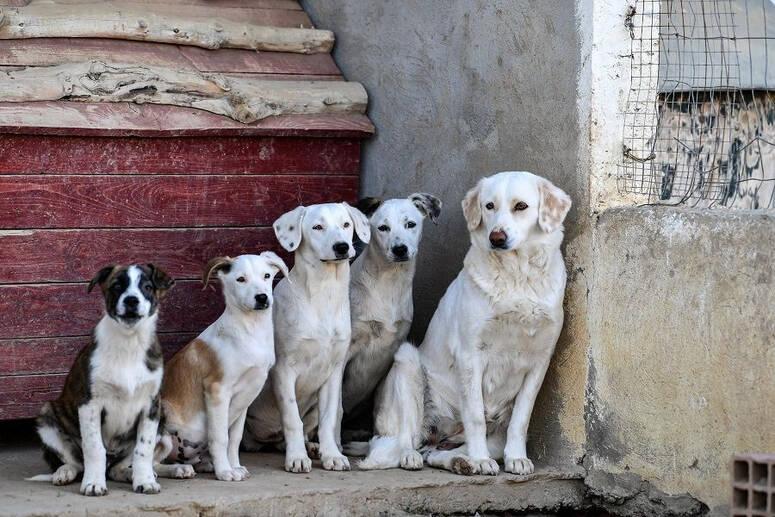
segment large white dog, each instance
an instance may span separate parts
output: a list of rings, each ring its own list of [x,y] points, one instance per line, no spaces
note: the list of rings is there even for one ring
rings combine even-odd
[[[281,216],[274,224],[275,233],[281,245],[288,251],[295,251],[295,264],[289,275],[278,284],[274,292],[275,302],[274,318],[276,363],[262,392],[249,409],[243,443],[247,449],[254,450],[265,444],[285,444],[285,469],[291,472],[310,472],[311,462],[304,441],[317,426],[322,466],[328,470],[349,470],[349,462],[338,448],[342,378],[351,335],[349,290],[351,258],[356,254],[352,243],[354,231],[365,244],[371,239],[367,216],[345,203],[332,203],[297,208]]]
[[[465,258],[463,269],[445,293],[433,317],[422,345],[418,349],[407,343],[400,347],[376,402],[375,437],[371,440],[369,456],[359,466],[366,469],[402,467],[408,469],[421,469],[424,457],[428,464],[462,474],[496,475],[500,469],[496,460],[503,459],[507,473],[530,474],[534,468],[526,453],[526,436],[533,406],[561,330],[566,272],[560,248],[563,237],[562,223],[571,205],[570,197],[547,180],[527,172],[504,172],[481,180],[464,198],[462,205],[472,244]],[[423,456],[416,451],[422,446]]]

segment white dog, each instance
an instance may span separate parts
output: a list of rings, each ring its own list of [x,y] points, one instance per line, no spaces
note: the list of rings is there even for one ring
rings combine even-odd
[[[526,172],[504,172],[482,180],[465,196],[462,205],[472,244],[464,260],[464,268],[448,289],[434,314],[423,343],[418,349],[407,343],[401,346],[376,402],[375,438],[371,440],[369,456],[361,463],[361,468],[422,468],[422,458],[416,450],[425,442],[424,455],[428,464],[462,474],[498,474],[498,459],[503,458],[506,472],[529,475],[534,468],[526,453],[526,436],[532,410],[562,327],[566,272],[560,248],[563,237],[562,223],[570,207],[570,197],[547,180]]]
[[[383,202],[374,198],[364,198],[357,207],[369,217],[372,239],[365,251],[352,263],[351,298],[352,335],[343,387],[343,406],[345,417],[350,416],[362,402],[368,399],[389,370],[399,345],[406,340],[413,317],[412,285],[416,268],[416,258],[422,234],[423,221],[427,216],[435,224],[441,212],[442,203],[436,196],[424,193],[415,193],[404,199],[391,199]]]
[[[288,277],[278,284],[275,291],[277,307],[274,313],[275,335],[277,362],[264,389],[249,411],[244,444],[247,449],[254,450],[265,444],[285,442],[285,469],[291,472],[310,472],[311,462],[306,450],[305,439],[314,428],[318,428],[319,450],[323,468],[329,470],[349,470],[349,462],[338,448],[342,378],[351,335],[349,290],[350,274],[350,259],[354,256],[353,231],[367,244],[370,237],[368,220],[363,213],[345,203],[299,207],[281,216],[274,224],[274,230],[282,246],[289,251],[295,251],[295,264]]]
[[[210,261],[204,270],[203,281],[206,288],[213,273],[220,280],[225,300],[225,310],[219,318],[171,359],[166,368],[161,391],[163,409],[166,421],[163,449],[157,453],[157,459],[194,466],[197,472],[214,472],[217,479],[225,481],[240,481],[249,477],[249,472],[239,462],[239,451],[248,407],[260,393],[275,359],[272,313],[272,282],[278,271],[287,277],[289,272],[282,259],[272,252],[264,252],[259,255],[243,255],[236,258],[219,257]],[[166,466],[158,464],[157,471]]]

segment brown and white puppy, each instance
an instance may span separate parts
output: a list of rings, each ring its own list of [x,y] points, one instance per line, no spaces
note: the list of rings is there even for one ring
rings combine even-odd
[[[94,329],[92,342],[80,351],[67,377],[60,397],[44,405],[37,421],[37,430],[43,444],[44,457],[55,473],[29,478],[35,481],[52,481],[56,486],[71,483],[83,472],[80,492],[91,497],[107,494],[106,473],[112,480],[131,482],[135,492],[152,494],[161,491],[153,470],[153,457],[160,415],[159,393],[163,371],[163,360],[156,334],[159,301],[175,282],[159,268],[149,265],[109,266],[101,269],[87,287],[89,292],[99,284],[105,300],[105,314]]]
[[[259,255],[243,255],[236,258],[220,257],[211,260],[205,268],[203,279],[205,289],[213,274],[220,280],[226,304],[223,314],[171,360],[166,369],[162,390],[162,405],[165,417],[164,457],[167,461],[193,465],[198,472],[215,472],[217,479],[225,481],[240,481],[249,477],[249,473],[239,462],[239,451],[248,407],[261,391],[275,359],[272,313],[272,286],[275,275],[281,271],[287,278],[288,270],[282,259],[272,252],[264,252]],[[158,465],[157,470],[166,466]]]

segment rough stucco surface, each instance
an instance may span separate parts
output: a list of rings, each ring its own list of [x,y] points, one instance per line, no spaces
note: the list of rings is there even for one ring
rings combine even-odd
[[[594,285],[590,295],[590,328],[592,345],[588,416],[588,446],[596,468],[607,470],[631,469],[669,493],[688,492],[706,503],[721,516],[730,497],[729,466],[733,452],[775,450],[775,406],[771,397],[775,391],[775,295],[772,260],[775,237],[775,215],[666,208],[631,208],[605,211],[594,227],[593,254],[595,258]]]
[[[502,170],[528,170],[549,178],[571,195],[576,203],[567,224],[570,241],[580,233],[577,217],[585,212],[587,190],[585,177],[577,173],[576,77],[579,59],[574,2],[491,0],[409,0],[398,2],[364,2],[360,0],[318,0],[302,2],[316,24],[336,32],[335,58],[348,79],[363,83],[370,94],[369,115],[377,127],[377,135],[365,146],[361,193],[372,196],[396,197],[423,190],[440,196],[445,206],[439,226],[426,225],[415,285],[415,326],[412,337],[418,342],[443,292],[459,270],[469,243],[459,201],[480,177]],[[584,382],[586,378],[584,342],[569,338],[567,328],[533,419],[531,449],[545,461],[574,462],[582,455]],[[569,306],[577,306],[572,297],[585,290],[569,287]],[[568,315],[577,328],[585,322]]]

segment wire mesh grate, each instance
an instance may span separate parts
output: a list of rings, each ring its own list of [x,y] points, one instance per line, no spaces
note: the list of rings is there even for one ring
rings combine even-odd
[[[647,195],[650,202],[709,207],[718,206],[740,208],[775,208],[775,93],[770,88],[775,85],[775,3],[771,0],[640,0],[628,11],[625,21],[631,37],[631,85],[624,113],[623,156],[619,168],[618,185],[621,192]]]

